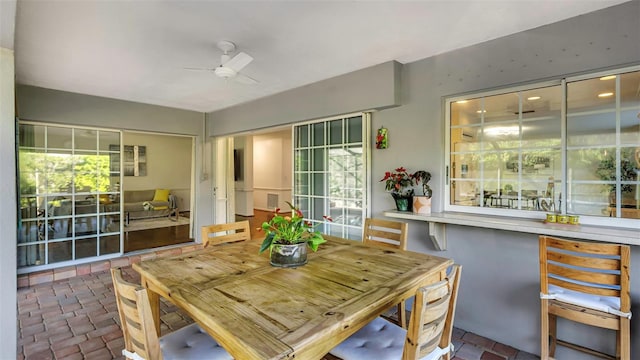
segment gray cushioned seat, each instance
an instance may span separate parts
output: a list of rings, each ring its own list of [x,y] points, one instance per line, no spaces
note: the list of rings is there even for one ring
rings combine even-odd
[[[407,331],[396,325],[380,317],[378,317],[331,350],[330,354],[346,360],[351,359],[402,360],[404,344],[406,337]],[[436,349],[420,360],[433,360],[438,359],[449,350],[436,347]]]
[[[184,360],[188,359],[207,360],[231,360],[234,358],[202,329],[196,324],[191,324],[164,336],[159,339],[160,345],[164,360]]]

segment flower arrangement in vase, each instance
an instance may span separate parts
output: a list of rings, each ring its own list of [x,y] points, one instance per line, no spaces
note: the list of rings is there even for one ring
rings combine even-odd
[[[414,179],[413,175],[408,173],[404,167],[399,167],[394,170],[394,172],[386,172],[384,177],[379,182],[385,182],[385,189],[390,192],[395,201],[397,211],[411,211],[414,191],[413,187],[414,183]]]

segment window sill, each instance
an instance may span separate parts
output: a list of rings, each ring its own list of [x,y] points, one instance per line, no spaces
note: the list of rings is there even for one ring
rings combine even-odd
[[[425,221],[429,223],[429,236],[437,250],[446,251],[446,224],[459,225],[535,234],[574,238],[640,246],[640,233],[638,229],[585,225],[553,224],[544,223],[540,220],[532,219],[517,218],[450,212],[433,213],[426,215],[394,210],[383,211],[384,216],[409,220]]]

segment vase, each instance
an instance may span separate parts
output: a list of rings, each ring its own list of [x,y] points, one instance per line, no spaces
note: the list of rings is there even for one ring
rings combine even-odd
[[[403,195],[395,193],[391,193],[391,194],[395,201],[397,211],[412,211],[413,205],[413,196],[412,194],[408,195]]]
[[[270,257],[270,262],[272,266],[281,267],[298,267],[307,263],[307,243],[305,242],[295,244],[273,244],[271,248]]]
[[[430,214],[431,212],[431,198],[426,196],[414,196],[413,199],[413,213],[422,214]]]

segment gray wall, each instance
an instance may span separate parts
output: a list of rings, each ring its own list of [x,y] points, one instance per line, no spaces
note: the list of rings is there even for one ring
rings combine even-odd
[[[634,1],[607,9],[401,66],[401,106],[372,113],[372,131],[384,125],[389,131],[389,149],[372,151],[372,216],[381,217],[384,210],[393,208],[392,199],[377,181],[386,171],[402,165],[410,169],[424,169],[431,172],[434,192],[434,211],[442,211],[443,168],[445,145],[443,100],[445,96],[546,79],[583,72],[640,63],[640,1]],[[495,230],[456,226],[447,226],[448,251],[436,252],[428,240],[426,223],[410,221],[409,249],[452,258],[464,266],[456,322],[457,326],[529,352],[539,353],[539,289],[537,239],[535,235]],[[304,91],[292,92],[206,115],[214,135],[250,130],[252,118],[256,129],[288,123],[296,120],[303,120],[332,115],[338,110],[345,113],[364,109],[358,101],[352,104],[339,101],[326,89],[324,93]],[[560,332],[606,351],[613,352],[615,338],[612,334],[560,321]],[[637,271],[632,273],[632,301],[636,315],[640,312],[640,276]],[[640,354],[640,316],[632,318],[632,354]],[[560,348],[556,354],[559,359],[586,359],[585,355]],[[337,86],[359,87],[351,79],[339,77],[331,80]],[[632,269],[640,268],[640,249],[632,248]],[[310,109],[307,114],[299,103]],[[292,105],[297,111],[290,111]]]
[[[17,85],[17,112],[21,120],[31,120],[76,125],[103,127],[117,129],[151,131],[165,133],[193,135],[199,135],[202,131],[203,114],[198,112],[107,98],[23,85]]]
[[[208,150],[202,148],[206,146],[202,142],[204,114],[197,112],[120,100],[60,91],[29,86],[18,85],[16,94],[17,102],[17,114],[21,120],[30,120],[81,126],[90,126],[126,130],[152,131],[158,133],[189,135],[195,136],[196,147],[195,170],[196,175],[195,184],[195,216],[193,228],[198,230],[201,225],[209,223],[213,220],[213,203],[210,178],[200,182],[198,174],[204,171],[210,173],[210,165],[200,157]]]
[[[213,136],[228,135],[244,131],[264,128],[301,121],[365,110],[382,109],[399,105],[399,85],[401,64],[392,61],[353,72],[342,76],[329,79],[267,97],[245,104],[207,114],[208,135]]]

